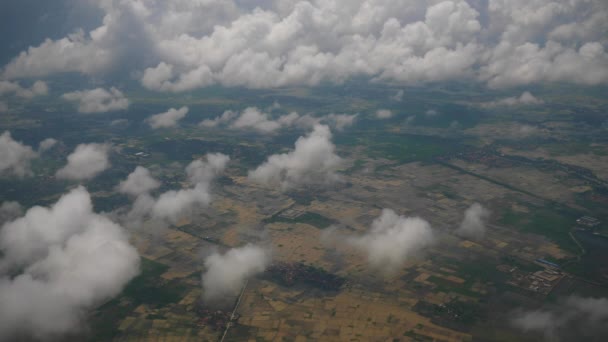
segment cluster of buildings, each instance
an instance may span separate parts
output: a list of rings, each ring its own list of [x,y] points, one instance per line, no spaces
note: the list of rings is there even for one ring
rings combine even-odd
[[[560,271],[558,265],[542,259],[538,259],[537,264],[542,265],[544,269],[532,273],[519,270],[517,267],[505,265],[499,265],[497,270],[510,274],[511,278],[507,282],[507,284],[544,296],[548,295],[551,291],[565,275],[564,273]]]

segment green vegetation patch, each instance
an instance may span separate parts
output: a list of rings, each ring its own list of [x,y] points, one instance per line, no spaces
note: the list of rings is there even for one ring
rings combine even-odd
[[[283,212],[276,214],[269,218],[264,220],[265,223],[274,223],[278,222],[293,223],[301,223],[310,225],[320,229],[323,229],[328,227],[335,223],[335,221],[320,214],[312,212],[306,212],[296,217],[292,218],[287,217],[283,216]]]
[[[505,211],[499,221],[503,225],[517,228],[525,232],[533,233],[545,236],[565,250],[575,253],[579,253],[579,248],[569,235],[577,216],[573,213],[555,210],[548,207],[543,208],[531,208],[530,213],[525,213],[515,212],[509,208]]]

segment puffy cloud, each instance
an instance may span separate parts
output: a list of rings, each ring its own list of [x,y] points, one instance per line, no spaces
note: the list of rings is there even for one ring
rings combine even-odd
[[[89,75],[98,75],[109,70],[127,68],[138,71],[142,85],[148,89],[172,92],[185,91],[214,84],[263,88],[296,85],[316,85],[322,82],[340,83],[354,77],[405,83],[442,81],[463,78],[485,82],[494,87],[546,82],[571,82],[583,84],[605,84],[608,80],[605,26],[608,10],[602,0],[549,1],[499,0],[480,1],[448,0],[427,1],[415,0],[404,3],[398,0],[266,1],[254,5],[249,1],[150,1],[97,1],[105,15],[99,27],[87,33],[81,31],[57,40],[48,40],[23,52],[4,67],[3,77],[8,79],[43,76],[59,72],[78,72]]]
[[[16,82],[4,81],[0,81],[0,96],[8,94],[14,94],[15,96],[30,99],[36,96],[47,95],[48,93],[48,87],[46,83],[42,81],[37,81],[28,89],[21,86]]]
[[[202,275],[203,296],[205,300],[213,302],[222,300],[226,296],[232,296],[237,295],[247,279],[255,275],[264,271],[271,261],[270,253],[261,247],[252,245],[247,245],[243,247],[231,249],[223,255],[218,253],[212,254],[205,259],[206,272]]]
[[[250,107],[245,109],[237,119],[231,124],[230,128],[241,129],[246,129],[251,128],[264,133],[273,132],[281,127],[281,123],[277,121],[270,120],[268,114],[261,112],[258,108]]]
[[[480,238],[484,236],[486,231],[485,221],[489,218],[490,212],[479,203],[474,203],[465,211],[465,215],[463,220],[456,232],[459,235],[468,238]]]
[[[81,31],[58,40],[47,39],[40,45],[36,47],[31,47],[19,55],[5,67],[4,76],[8,78],[33,77],[45,76],[61,72],[80,72],[86,74],[92,74],[104,70],[111,62],[111,52],[107,49],[100,49],[95,44],[91,44],[86,38],[84,32]]]
[[[190,108],[184,106],[178,109],[171,108],[166,112],[154,115],[145,120],[153,129],[175,127],[178,122],[186,116]]]
[[[118,186],[119,192],[131,195],[136,196],[149,192],[160,187],[160,182],[159,182],[151,176],[150,171],[146,168],[141,166],[137,166],[135,170],[128,175],[127,179],[121,182]]]
[[[108,157],[109,145],[92,143],[90,144],[79,144],[76,148],[67,158],[68,162],[65,166],[56,172],[56,177],[64,179],[77,180],[86,180],[94,177],[111,166]]]
[[[175,79],[174,67],[163,62],[162,62],[156,67],[146,69],[142,78],[141,82],[144,87],[151,90],[171,92],[180,92],[194,89],[210,85],[214,83],[214,77],[209,67],[204,65],[198,68],[189,71],[180,75]]]
[[[239,114],[235,112],[230,110],[226,110],[222,115],[212,119],[206,119],[200,122],[198,126],[210,128],[229,123],[231,121]]]
[[[358,115],[338,114],[333,113],[320,117],[314,117],[309,114],[300,115],[296,112],[292,112],[278,117],[276,119],[272,119],[270,114],[266,113],[255,107],[248,107],[240,114],[233,111],[225,111],[222,115],[212,119],[206,119],[198,124],[202,127],[216,127],[219,125],[229,125],[233,129],[252,129],[258,132],[264,133],[268,133],[276,131],[281,128],[292,127],[304,128],[306,129],[311,128],[321,123],[325,123],[340,130],[353,125]],[[271,109],[278,109],[281,107],[273,105]]]
[[[290,152],[281,154],[276,154],[269,157],[267,161],[254,170],[249,172],[248,178],[257,183],[268,185],[276,184],[285,189],[293,187],[318,184],[328,184],[337,181],[339,178],[335,171],[340,167],[342,161],[340,157],[335,154],[335,147],[331,140],[331,133],[329,127],[322,125],[317,125],[311,133],[304,137],[301,137],[296,141],[294,150]]]
[[[186,172],[191,186],[187,188],[178,190],[171,190],[160,194],[157,199],[148,194],[151,189],[148,183],[146,187],[140,185],[128,187],[130,194],[137,196],[131,211],[127,214],[126,221],[131,225],[138,225],[142,220],[151,219],[162,223],[166,222],[173,223],[177,222],[180,218],[201,207],[207,206],[211,201],[211,183],[225,168],[230,159],[228,156],[219,153],[215,154],[207,154],[205,160],[195,160],[186,167]],[[134,171],[118,188],[122,191],[127,191],[126,184],[134,185],[136,176]],[[145,171],[139,171],[137,178],[146,178],[146,182],[150,181],[149,176],[143,175]]]
[[[388,119],[392,117],[393,116],[393,112],[391,110],[383,109],[379,109],[381,110],[377,110],[375,114],[377,118],[382,119]]]
[[[358,115],[356,114],[352,115],[344,114],[338,114],[332,113],[322,118],[322,120],[329,123],[338,130],[341,131],[345,128],[353,125]]]
[[[0,225],[4,224],[7,221],[12,220],[22,215],[22,206],[18,202],[12,201],[5,201],[0,206]]]
[[[501,42],[490,54],[490,59],[488,64],[480,69],[480,79],[487,81],[488,85],[495,88],[523,85],[540,82],[570,82],[578,84],[591,85],[602,84],[608,82],[608,56],[603,45],[598,42],[588,42],[578,48],[566,46],[554,41],[548,41],[544,46],[534,43],[528,42],[515,46],[508,42]]]
[[[43,152],[48,150],[54,147],[58,142],[56,139],[52,138],[47,138],[40,142],[38,148],[39,152]]]
[[[0,113],[3,113],[8,111],[8,106],[5,102],[1,101],[0,102]]]
[[[372,223],[371,229],[362,236],[348,238],[349,243],[367,253],[369,263],[372,267],[388,273],[396,272],[409,259],[419,254],[427,247],[433,244],[435,240],[434,234],[429,223],[421,218],[415,217],[406,217],[398,215],[391,209],[384,209],[379,217],[375,219]]]
[[[543,335],[546,340],[551,341],[569,341],[574,340],[597,341],[603,341],[608,334],[608,299],[604,298],[587,298],[575,296],[571,296],[561,300],[557,305],[553,305],[549,307],[532,311],[518,311],[513,314],[512,322],[514,326],[526,332],[535,332]]]
[[[194,184],[203,183],[209,183],[221,173],[226,167],[230,160],[229,156],[219,153],[210,153],[206,155],[206,161],[200,160],[196,160],[192,162],[186,167],[186,171],[189,181]]]
[[[129,107],[129,101],[120,90],[112,87],[109,91],[102,88],[98,88],[90,90],[78,91],[67,93],[61,96],[66,100],[78,103],[78,111],[81,113],[99,113],[113,111],[124,110]]]
[[[5,131],[0,137],[0,173],[4,173],[13,174],[20,177],[31,175],[30,164],[31,160],[37,157],[38,155],[32,148],[12,139],[12,137],[9,131]]]
[[[505,106],[512,106],[535,105],[539,105],[545,102],[535,97],[529,92],[525,91],[518,97],[509,97],[494,101],[482,103],[482,106],[488,108],[498,107]]]
[[[128,237],[123,228],[108,219],[93,212],[90,195],[83,187],[79,187],[62,196],[51,208],[37,207],[29,209],[24,216],[4,225],[0,231],[0,248],[2,252],[0,282],[0,338],[4,340],[19,336],[28,336],[38,340],[58,338],[63,334],[81,330],[86,311],[119,294],[124,286],[139,272],[139,256],[135,248],[129,244]]]

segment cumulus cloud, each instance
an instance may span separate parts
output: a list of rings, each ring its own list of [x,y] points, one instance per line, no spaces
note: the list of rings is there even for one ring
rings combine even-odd
[[[545,102],[537,98],[527,91],[525,91],[518,97],[509,97],[494,101],[482,103],[482,106],[488,108],[510,106],[514,106],[535,105],[539,105]]]
[[[0,225],[4,224],[6,221],[10,221],[22,215],[22,206],[18,202],[12,201],[5,201],[0,206]]]
[[[41,152],[43,152],[48,150],[54,147],[58,142],[56,139],[52,138],[48,138],[43,140],[39,143],[38,151]]]
[[[230,128],[244,130],[250,129],[262,133],[269,133],[274,132],[281,128],[295,127],[303,129],[309,129],[321,123],[329,125],[340,131],[353,125],[358,115],[339,114],[333,113],[319,117],[315,117],[309,114],[301,115],[296,112],[292,112],[273,119],[270,114],[262,111],[256,107],[248,107],[240,113],[232,111],[225,111],[222,115],[212,119],[206,119],[198,124],[202,127],[216,127],[220,125],[229,125]],[[281,107],[273,105],[272,109],[278,109]]]
[[[349,127],[353,125],[358,115],[356,114],[352,115],[344,114],[338,114],[332,113],[322,118],[322,121],[324,121],[331,125],[341,132],[344,128]]]
[[[324,184],[329,184],[337,181],[339,178],[335,171],[342,165],[342,160],[335,152],[335,147],[331,140],[331,131],[327,126],[321,125],[317,125],[311,133],[304,137],[301,137],[296,141],[294,150],[290,152],[281,154],[276,154],[269,157],[267,161],[254,170],[249,172],[249,179],[260,184],[271,185],[278,185],[284,189],[300,186]]]
[[[32,148],[14,140],[13,139],[9,131],[5,131],[0,137],[0,173],[12,174],[21,177],[31,175],[30,164],[32,159],[38,157],[38,155]]]
[[[153,129],[175,127],[178,122],[186,116],[190,108],[184,106],[178,109],[171,108],[166,112],[154,115],[145,120]]]
[[[189,181],[194,184],[203,183],[209,183],[225,169],[230,159],[228,156],[220,153],[210,153],[206,155],[206,161],[200,160],[196,160],[192,162],[186,167],[186,171]]]
[[[167,191],[155,198],[149,194],[153,179],[138,167],[141,171],[132,173],[127,180],[121,183],[119,187],[120,190],[137,196],[131,210],[127,215],[126,221],[131,225],[136,225],[143,220],[149,219],[161,222],[175,223],[182,217],[201,207],[207,206],[211,201],[211,183],[225,168],[230,159],[228,156],[216,152],[216,154],[206,154],[205,160],[195,160],[186,167],[186,171],[190,186],[184,189]],[[146,186],[139,184],[135,186],[136,177],[138,182],[143,183],[142,179],[145,179]]]
[[[247,279],[255,275],[264,271],[271,261],[270,253],[261,247],[252,245],[247,245],[243,247],[231,249],[224,254],[215,253],[208,256],[205,260],[205,264],[206,272],[202,275],[203,296],[204,300],[212,302],[222,300],[226,296],[232,296],[237,295]]]
[[[0,96],[11,94],[15,96],[23,98],[30,99],[36,96],[47,95],[48,93],[48,86],[45,82],[41,81],[37,81],[29,88],[24,88],[16,82],[4,81],[0,81]]]
[[[93,212],[90,196],[84,187],[79,187],[62,196],[51,208],[37,207],[29,209],[24,216],[5,224],[0,231],[0,249],[3,255],[0,264],[0,340],[18,336],[27,336],[37,339],[59,338],[62,334],[82,330],[86,311],[119,294],[124,286],[139,272],[139,256],[135,248],[129,244],[128,237],[123,228],[108,219]]]
[[[230,110],[226,110],[222,115],[212,119],[206,119],[200,122],[198,126],[204,127],[211,128],[226,124],[233,120],[236,116],[237,118],[238,113]]]
[[[110,167],[110,164],[108,155],[110,147],[109,145],[103,144],[92,143],[90,144],[79,144],[76,148],[67,158],[68,162],[65,166],[56,172],[56,177],[63,179],[76,180],[85,180],[90,179]]]
[[[78,91],[67,93],[61,96],[66,100],[78,103],[78,111],[81,113],[99,113],[113,111],[124,110],[129,107],[129,101],[119,89],[112,87],[109,91],[102,88],[98,88],[90,90]]]
[[[231,128],[240,129],[246,129],[250,128],[264,133],[272,132],[280,128],[281,128],[281,124],[280,119],[276,121],[269,119],[269,114],[261,112],[258,108],[253,107],[249,107],[244,110],[240,115],[230,126]]]
[[[377,118],[382,119],[388,119],[392,117],[393,116],[393,112],[391,110],[383,109],[379,109],[381,110],[377,110],[375,114]]]
[[[372,223],[371,229],[363,235],[358,237],[349,237],[347,241],[352,245],[365,252],[367,255],[370,266],[387,273],[392,273],[398,270],[409,259],[419,254],[426,248],[433,244],[435,240],[434,234],[429,223],[421,218],[415,217],[408,217],[397,215],[392,209],[384,209],[379,217],[375,219]]]
[[[4,67],[1,78],[7,79],[39,77],[61,72],[75,72],[95,76],[127,66],[139,72],[141,85],[151,90],[173,92],[186,91],[214,84],[263,88],[297,85],[315,85],[325,82],[341,83],[353,77],[366,77],[374,80],[405,83],[445,81],[456,79],[478,80],[492,87],[514,86],[542,82],[568,82],[591,85],[608,83],[608,57],[605,34],[608,9],[602,0],[551,1],[493,0],[487,2],[458,0],[430,1],[415,0],[405,3],[397,0],[265,1],[252,6],[250,1],[179,1],[168,3],[157,0],[144,1],[97,1],[105,15],[98,27],[88,32],[79,31],[60,39],[49,39],[22,52]]]
[[[146,193],[158,188],[161,184],[155,179],[151,176],[150,171],[146,168],[141,166],[137,166],[135,170],[128,175],[127,179],[121,182],[118,186],[119,192],[131,195],[136,196]]]
[[[512,323],[514,326],[526,332],[534,332],[540,334],[548,341],[569,341],[573,340],[596,341],[604,341],[608,333],[608,299],[604,298],[588,298],[572,296],[561,300],[558,304],[542,309],[531,311],[518,311],[513,314]]]
[[[468,238],[480,238],[484,236],[486,231],[486,227],[485,224],[490,214],[489,210],[488,210],[478,203],[474,203],[465,211],[465,215],[463,220],[456,232],[459,235]]]

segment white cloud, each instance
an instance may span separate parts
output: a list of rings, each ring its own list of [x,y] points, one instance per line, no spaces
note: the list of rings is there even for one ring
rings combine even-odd
[[[271,261],[270,253],[261,247],[252,245],[247,245],[243,247],[231,249],[223,255],[218,253],[212,254],[205,259],[206,272],[202,275],[203,297],[206,301],[218,301],[226,298],[224,297],[237,295],[247,279],[255,275],[264,271]]]
[[[220,125],[229,125],[230,128],[243,130],[252,129],[261,133],[269,133],[274,132],[281,128],[294,127],[305,129],[309,129],[321,123],[324,123],[333,127],[340,131],[354,124],[358,115],[338,114],[333,113],[320,117],[314,117],[309,114],[300,115],[296,112],[292,112],[272,119],[270,114],[262,111],[256,107],[248,107],[240,114],[233,111],[225,111],[222,115],[212,119],[206,119],[198,124],[202,127],[216,127]],[[272,109],[277,109],[281,108],[273,105]]]
[[[175,127],[178,122],[186,116],[190,108],[184,106],[178,109],[171,108],[166,112],[154,115],[145,120],[153,129]]]
[[[375,114],[377,118],[382,119],[388,119],[392,117],[393,116],[393,112],[391,110],[383,109],[379,109],[381,110],[377,110]]]
[[[86,180],[95,177],[96,175],[110,167],[110,164],[108,154],[110,148],[109,145],[92,143],[90,144],[81,144],[77,146],[73,153],[67,156],[68,163],[56,172],[56,177],[64,179],[77,180]]]
[[[118,186],[119,192],[127,194],[134,196],[138,196],[142,194],[147,193],[153,190],[158,188],[161,184],[155,179],[151,176],[150,171],[146,168],[141,166],[137,166],[135,170],[128,175],[127,179],[121,182]]]
[[[249,107],[244,110],[241,114],[230,126],[231,128],[238,129],[253,129],[263,133],[266,133],[275,131],[281,127],[281,123],[269,119],[269,114],[261,112],[258,108],[253,107]]]
[[[129,225],[135,225],[143,220],[151,219],[161,223],[175,223],[181,218],[190,214],[198,208],[207,206],[211,201],[211,183],[225,168],[230,159],[228,156],[218,153],[214,154],[206,154],[205,161],[199,160],[195,160],[186,167],[186,172],[191,186],[178,190],[171,190],[160,194],[158,198],[154,198],[145,189],[150,187],[129,187],[130,193],[134,195],[138,194],[131,210],[127,215],[126,220]],[[127,187],[121,187],[125,192]]]
[[[543,101],[535,97],[529,92],[525,91],[518,97],[509,97],[501,99],[494,101],[482,103],[482,107],[491,108],[495,107],[510,106],[538,105],[543,104]]]
[[[266,1],[255,6],[241,1],[177,1],[169,3],[156,0],[143,1],[103,1],[97,2],[105,15],[99,27],[87,33],[79,32],[57,40],[48,40],[21,53],[4,68],[3,77],[7,79],[43,76],[59,72],[76,72],[96,76],[105,72],[128,67],[139,72],[142,85],[148,89],[172,92],[185,91],[214,84],[263,88],[296,85],[314,85],[324,82],[338,83],[360,76],[392,82],[409,83],[459,79],[478,80],[494,87],[511,86],[542,82],[569,82],[581,84],[604,84],[608,82],[605,24],[608,9],[602,0],[549,1],[491,0],[486,2],[457,0],[433,1],[412,0],[406,3],[396,0]]]
[[[139,256],[135,248],[129,244],[128,236],[122,228],[108,219],[93,212],[90,196],[82,186],[64,195],[51,208],[35,207],[28,210],[24,216],[4,225],[0,233],[0,249],[3,253],[0,270],[0,340],[20,336],[25,336],[37,339],[56,339],[66,333],[82,330],[87,311],[120,293],[125,284],[139,272]]]
[[[47,95],[48,93],[48,86],[45,82],[41,81],[37,81],[28,89],[21,86],[16,82],[4,81],[0,81],[0,96],[11,94],[23,98],[30,99],[36,96]]]
[[[322,118],[323,121],[327,122],[340,131],[344,130],[344,128],[349,127],[353,125],[358,115],[356,114],[352,115],[344,114],[338,114],[332,113]]]
[[[18,202],[12,201],[4,201],[0,207],[0,226],[7,221],[13,220],[18,217],[22,215],[22,206]]]
[[[13,139],[9,131],[5,131],[0,137],[0,174],[4,173],[11,174],[21,177],[31,175],[30,164],[32,159],[38,157],[38,155],[32,148],[14,140]]]
[[[206,119],[200,122],[198,126],[210,128],[219,126],[220,125],[226,124],[234,119],[234,118],[239,114],[235,112],[230,110],[226,110],[222,115],[217,117],[213,119]]]
[[[374,268],[389,273],[393,273],[403,266],[406,261],[422,252],[423,250],[433,244],[435,240],[434,234],[429,223],[421,218],[400,216],[390,209],[384,209],[380,217],[374,220],[370,230],[362,236],[347,238],[349,243],[367,253],[369,264]]]
[[[38,148],[39,152],[43,152],[48,150],[54,147],[58,142],[56,139],[52,138],[48,138],[41,141]]]
[[[601,341],[603,336],[608,336],[608,298],[599,298],[571,296],[561,300],[558,304],[541,309],[532,311],[518,311],[513,314],[512,324],[516,327],[526,332],[534,332],[543,335],[544,339],[548,341],[570,341],[574,340],[595,341]]]
[[[465,211],[465,215],[463,220],[456,232],[459,235],[468,238],[472,238],[476,239],[480,238],[484,236],[486,231],[486,221],[491,213],[479,203],[474,203]]]
[[[319,184],[329,184],[337,181],[340,177],[335,173],[342,161],[340,157],[335,154],[335,147],[331,140],[331,133],[329,127],[322,125],[317,125],[311,133],[305,137],[301,137],[296,141],[294,150],[290,152],[281,154],[276,154],[269,157],[267,161],[254,170],[249,172],[249,179],[260,184],[270,185],[275,184],[284,189],[300,186]]]
[[[186,171],[189,180],[192,184],[205,183],[209,183],[221,173],[226,167],[230,159],[228,156],[220,153],[210,153],[206,155],[206,161],[200,160],[196,160],[192,162],[186,167]]]
[[[66,100],[78,103],[78,111],[81,113],[99,113],[113,111],[124,110],[129,107],[129,101],[120,90],[113,87],[109,91],[102,88],[98,88],[90,90],[78,91],[67,93],[61,96]]]

